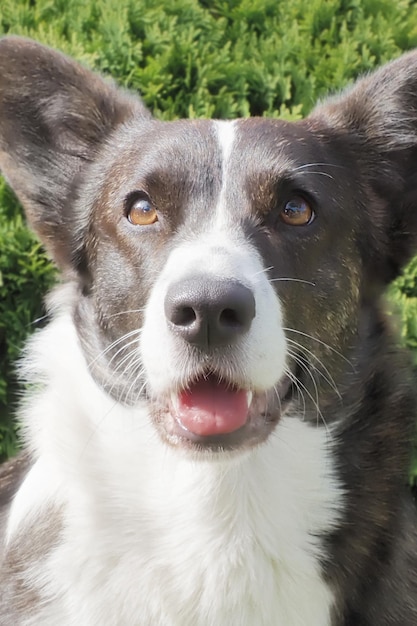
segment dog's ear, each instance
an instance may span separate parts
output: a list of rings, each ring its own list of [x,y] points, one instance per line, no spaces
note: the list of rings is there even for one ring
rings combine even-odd
[[[340,95],[329,99],[315,109],[309,119],[313,127],[319,128],[329,141],[336,137],[338,149],[342,151],[346,149],[349,156],[348,162],[354,163],[359,173],[358,186],[352,193],[359,193],[363,210],[370,214],[369,236],[365,239],[369,244],[368,256],[373,256],[373,269],[378,279],[386,283],[393,279],[413,254],[417,253],[417,50],[403,56],[356,82],[353,87]]]
[[[17,37],[6,37],[0,40],[0,169],[24,206],[30,223],[58,265],[64,268],[71,264],[72,248],[69,240],[73,218],[71,214],[71,198],[76,192],[77,182],[86,164],[94,160],[102,144],[116,128],[134,116],[151,117],[139,99],[129,95],[62,54],[33,41]]]

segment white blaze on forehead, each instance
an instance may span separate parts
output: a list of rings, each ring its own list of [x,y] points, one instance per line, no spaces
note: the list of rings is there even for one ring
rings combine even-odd
[[[221,228],[227,224],[227,208],[225,204],[225,197],[228,180],[228,166],[236,135],[236,121],[213,121],[222,156],[222,176],[221,187],[216,209],[215,218],[217,227]]]
[[[235,139],[236,129],[235,130],[236,121],[215,121],[216,132],[220,146],[222,151],[223,159],[223,171],[224,171],[231,153],[233,144]]]

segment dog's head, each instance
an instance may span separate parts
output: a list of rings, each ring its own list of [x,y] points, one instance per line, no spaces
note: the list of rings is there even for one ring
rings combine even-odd
[[[256,118],[226,122],[202,120],[163,122],[153,119],[140,100],[114,87],[57,52],[25,39],[7,38],[0,42],[0,165],[26,210],[29,221],[66,277],[78,286],[73,315],[91,373],[107,392],[122,402],[149,406],[149,413],[164,440],[175,446],[197,449],[239,448],[255,445],[269,437],[283,413],[289,410],[321,423],[326,407],[332,407],[352,376],[369,337],[376,304],[385,285],[394,278],[415,249],[417,234],[417,175],[415,170],[417,139],[417,54],[412,52],[359,82],[350,91],[319,106],[306,121],[295,123]]]

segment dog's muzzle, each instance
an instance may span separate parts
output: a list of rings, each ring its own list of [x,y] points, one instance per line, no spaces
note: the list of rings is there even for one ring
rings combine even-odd
[[[228,346],[233,346],[249,330],[256,311],[255,299],[251,290],[240,282],[227,280],[218,280],[201,276],[195,276],[173,284],[167,292],[164,305],[168,326],[172,332],[205,355],[220,348],[225,351]],[[246,423],[251,399],[251,393],[234,385],[232,381],[228,381],[207,372],[194,381],[178,394],[172,395],[172,407],[179,424],[188,432],[198,436],[216,436],[236,431]]]

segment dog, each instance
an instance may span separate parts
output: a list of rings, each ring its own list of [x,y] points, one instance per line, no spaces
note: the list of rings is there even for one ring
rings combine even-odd
[[[408,356],[397,345],[395,329],[383,311],[383,292],[417,250],[417,52],[411,52],[356,82],[350,89],[319,104],[305,120],[296,122],[254,118],[225,121],[197,120],[163,122],[153,118],[140,99],[98,76],[62,54],[30,40],[10,36],[0,41],[0,166],[24,207],[29,221],[62,273],[62,282],[47,299],[50,322],[30,340],[21,368],[28,389],[21,413],[26,458],[8,477],[3,499],[4,536],[0,588],[0,624],[34,626],[415,626],[417,622],[417,519],[406,483],[416,411],[415,392]]]

